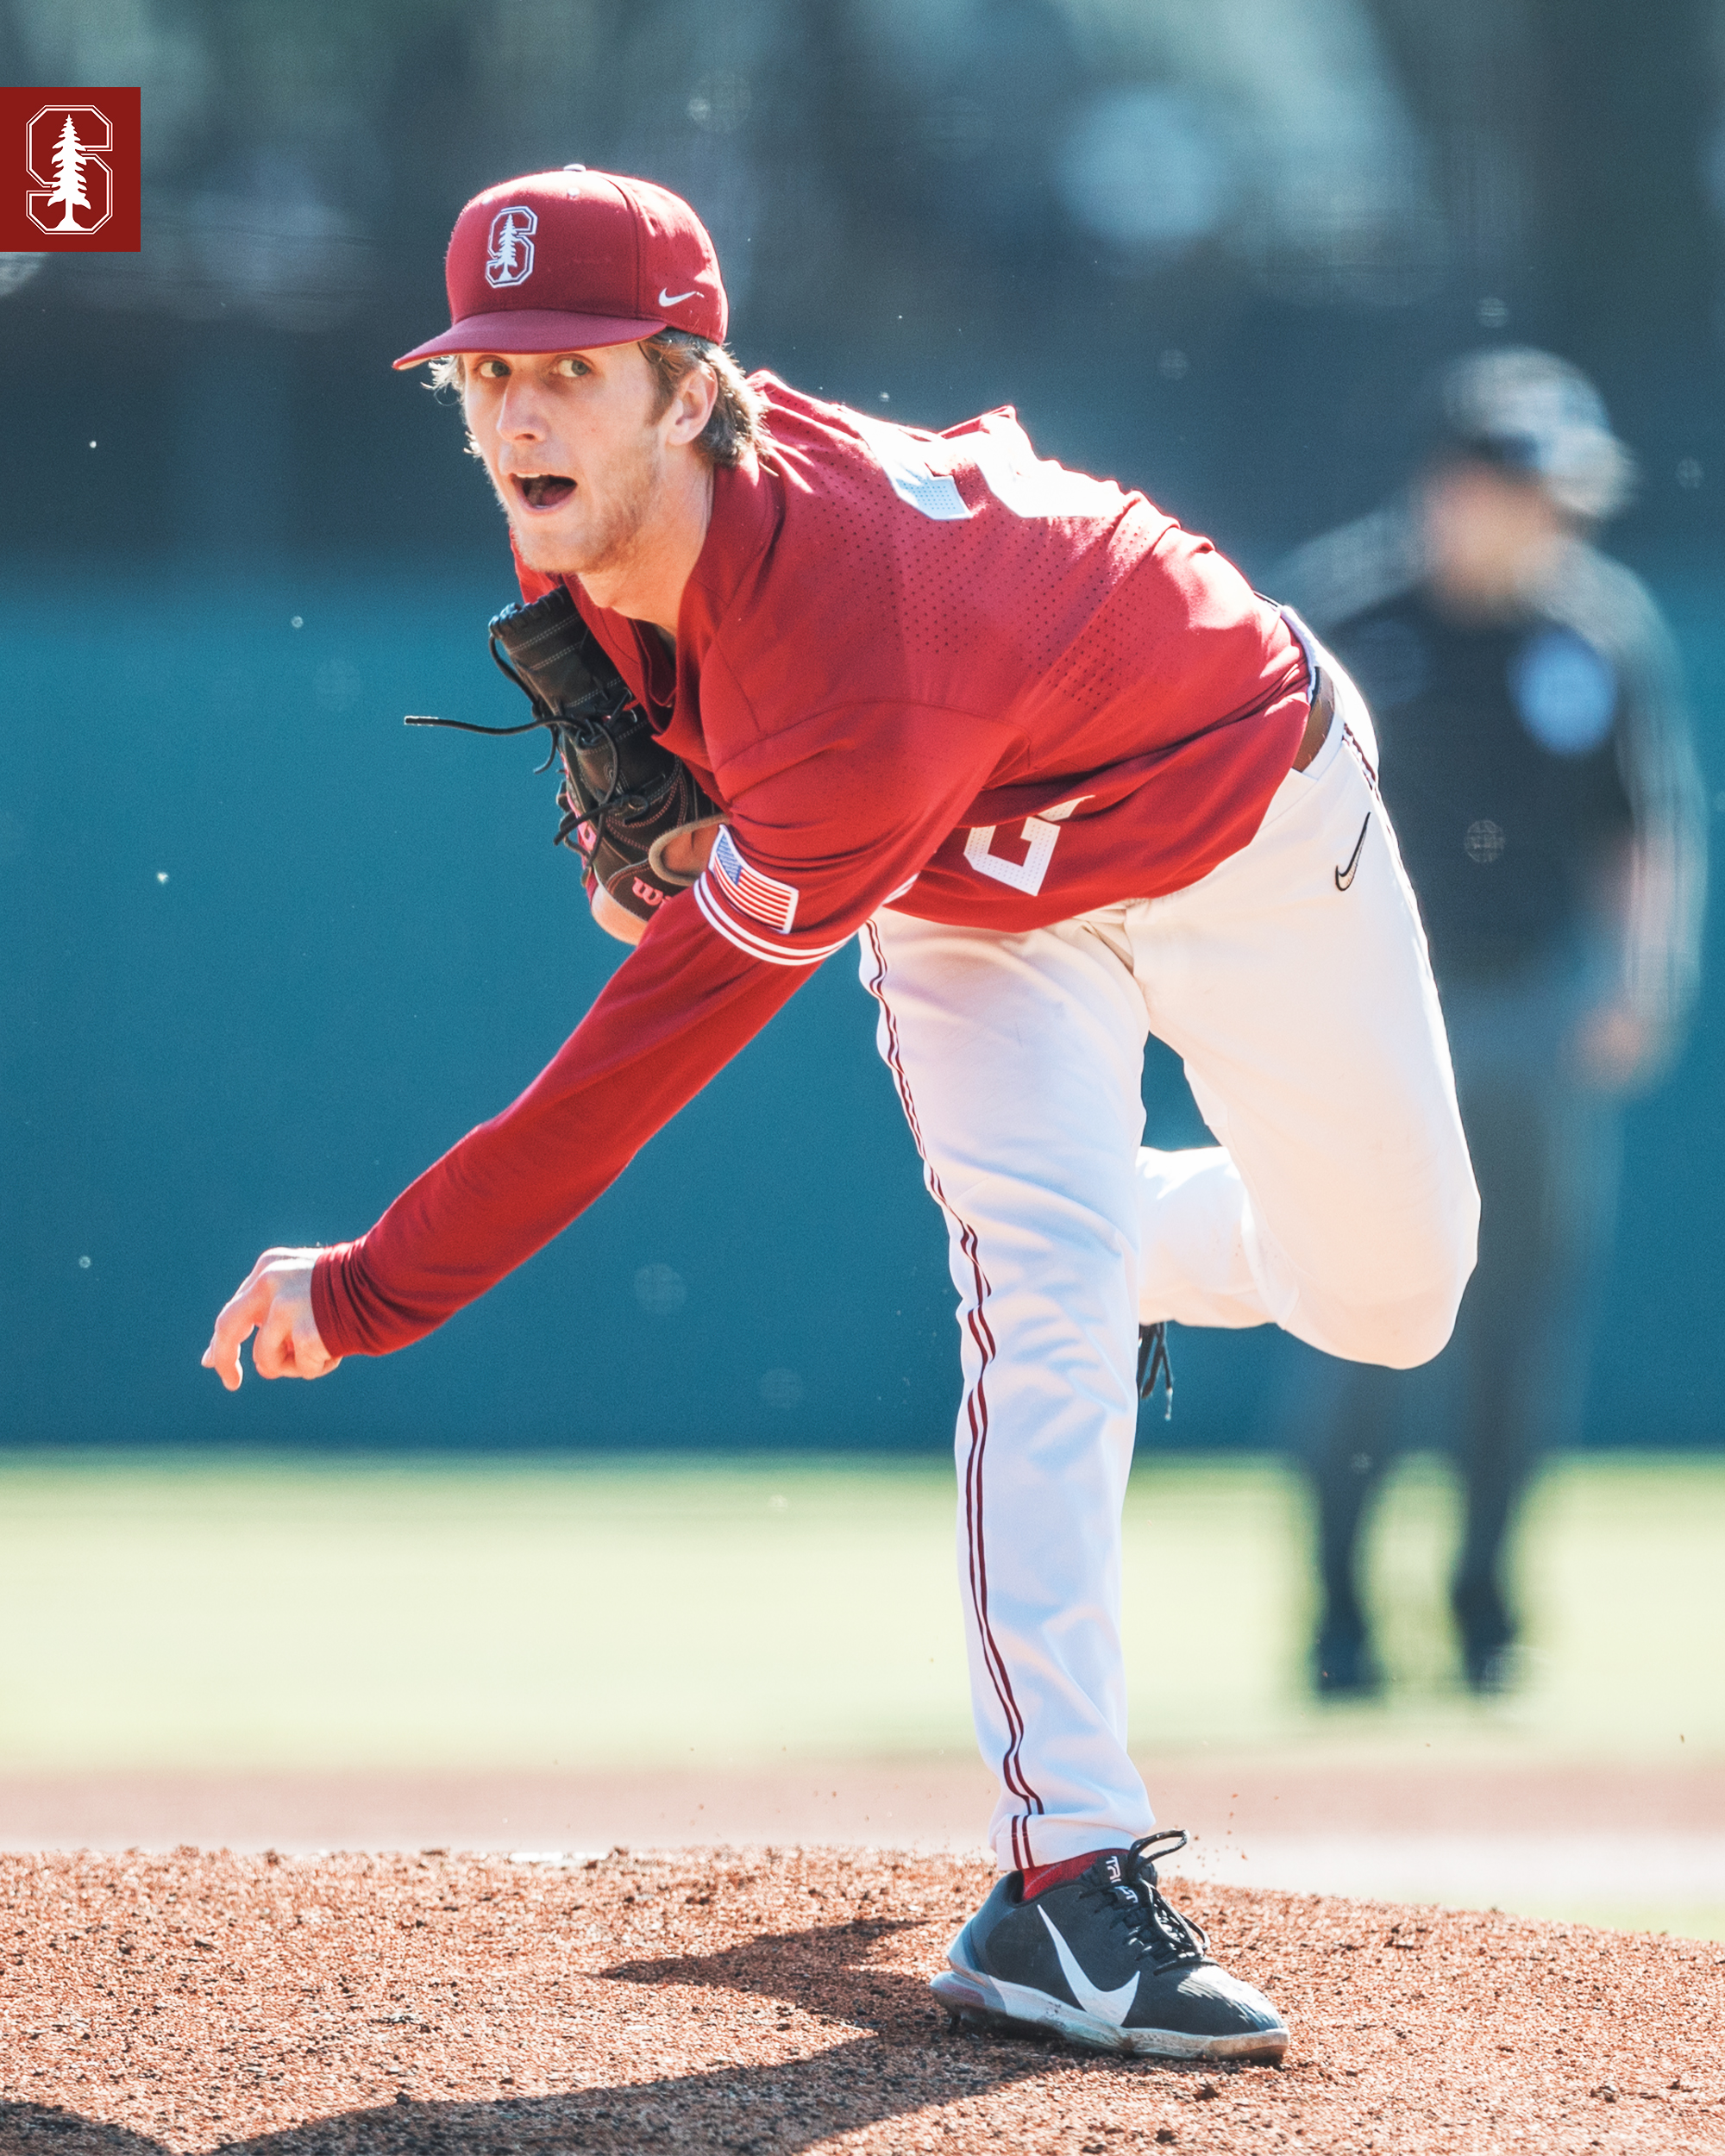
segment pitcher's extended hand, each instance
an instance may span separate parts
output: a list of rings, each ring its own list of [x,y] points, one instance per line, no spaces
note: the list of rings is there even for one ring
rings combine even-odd
[[[215,1370],[228,1390],[237,1389],[242,1382],[241,1344],[255,1330],[253,1354],[254,1367],[261,1377],[318,1378],[336,1368],[341,1359],[326,1352],[313,1317],[310,1288],[312,1271],[320,1252],[316,1249],[272,1248],[262,1254],[242,1285],[218,1315],[210,1342],[201,1359],[203,1365]]]

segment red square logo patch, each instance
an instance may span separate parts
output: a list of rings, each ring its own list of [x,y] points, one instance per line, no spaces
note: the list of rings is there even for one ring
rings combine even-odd
[[[0,88],[0,250],[9,252],[140,252],[141,92],[137,87]]]

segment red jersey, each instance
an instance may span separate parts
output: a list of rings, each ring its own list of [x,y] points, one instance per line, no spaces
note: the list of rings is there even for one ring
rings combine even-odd
[[[459,1142],[358,1241],[325,1252],[313,1274],[314,1314],[330,1353],[384,1352],[423,1335],[543,1245],[605,1190],[643,1144],[760,1029],[804,977],[883,905],[938,921],[1019,931],[1188,886],[1250,842],[1297,748],[1308,715],[1304,655],[1284,621],[1219,554],[1137,494],[1039,459],[1009,410],[933,436],[805,398],[768,376],[756,377],[771,439],[756,462],[715,473],[711,526],[682,599],[674,655],[653,629],[593,606],[574,579],[571,592],[633,689],[727,816],[709,865],[693,890],[667,901],[556,1058],[512,1106]],[[529,599],[553,582],[524,573]]]

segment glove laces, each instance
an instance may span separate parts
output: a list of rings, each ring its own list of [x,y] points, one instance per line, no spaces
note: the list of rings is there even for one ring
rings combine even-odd
[[[639,704],[620,682],[617,694],[608,696],[602,682],[572,704],[554,709],[541,698],[502,649],[495,629],[489,638],[492,655],[499,670],[530,698],[535,716],[516,725],[497,727],[426,715],[406,715],[404,724],[443,728],[498,737],[514,736],[545,728],[550,737],[549,753],[533,775],[542,775],[561,757],[569,787],[576,792],[559,791],[563,814],[553,838],[554,844],[569,845],[588,867],[605,839],[608,822],[614,815],[632,820],[651,812],[675,779],[672,772],[649,788],[626,788],[621,782],[619,754],[607,724],[631,707],[639,711]],[[590,753],[601,743],[609,754],[610,776],[605,791],[590,811],[580,806],[574,777],[578,751]],[[591,844],[583,843],[586,830],[592,832]]]

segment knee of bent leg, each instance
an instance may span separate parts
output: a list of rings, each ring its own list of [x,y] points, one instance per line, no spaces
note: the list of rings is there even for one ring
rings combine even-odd
[[[1357,1303],[1310,1313],[1317,1321],[1290,1327],[1325,1352],[1351,1361],[1404,1370],[1430,1361],[1444,1348],[1453,1330],[1464,1280],[1457,1284],[1386,1300]]]
[[[1397,1304],[1371,1313],[1375,1321],[1356,1358],[1397,1369],[1412,1369],[1430,1361],[1439,1354],[1452,1337],[1467,1274],[1464,1272],[1458,1279],[1422,1296],[1408,1298]]]
[[[1453,1331],[1461,1300],[1476,1262],[1478,1206],[1477,1194],[1471,1191],[1444,1232],[1432,1235],[1416,1274],[1393,1294],[1336,1299],[1324,1313],[1321,1329],[1327,1337],[1315,1343],[1334,1356],[1399,1369],[1413,1368],[1433,1359],[1446,1344]]]

